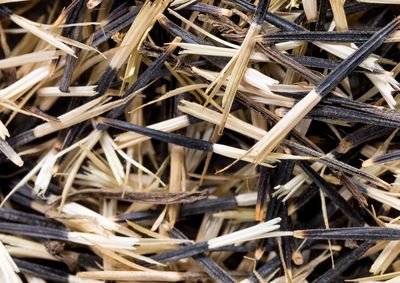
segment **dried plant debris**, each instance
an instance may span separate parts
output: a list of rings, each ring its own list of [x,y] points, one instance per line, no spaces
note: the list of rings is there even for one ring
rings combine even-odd
[[[229,0],[225,1],[181,0],[64,0],[52,1],[0,0],[0,282],[20,283],[59,282],[81,283],[132,282],[290,282],[400,282],[400,100],[399,1],[279,0]]]

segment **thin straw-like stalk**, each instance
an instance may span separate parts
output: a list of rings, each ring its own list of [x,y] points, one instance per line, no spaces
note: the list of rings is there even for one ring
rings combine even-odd
[[[353,70],[372,52],[376,49],[393,30],[396,29],[399,23],[399,19],[397,18],[383,28],[373,36],[355,52],[340,64],[327,76],[319,83],[317,87],[313,90],[290,110],[268,133],[249,151],[258,156],[255,162],[259,162],[267,156],[279,143],[302,119],[313,107]]]

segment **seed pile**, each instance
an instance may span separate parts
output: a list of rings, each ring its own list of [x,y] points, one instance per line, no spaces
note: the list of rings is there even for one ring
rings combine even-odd
[[[1,196],[0,219],[0,282],[22,283],[55,282],[334,282],[400,282],[400,135],[400,85],[396,78],[400,72],[399,47],[400,37],[397,1],[381,0],[344,1],[334,0],[260,0],[253,3],[243,0],[205,1],[181,0],[127,1],[78,0],[0,0],[0,182]]]

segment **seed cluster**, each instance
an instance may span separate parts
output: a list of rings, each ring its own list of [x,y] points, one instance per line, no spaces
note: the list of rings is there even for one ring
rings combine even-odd
[[[400,147],[398,130],[400,126],[399,31],[398,0],[367,0],[353,1],[327,0],[262,0],[250,2],[246,0],[156,0],[138,1],[116,0],[0,0],[0,282],[20,283],[55,282],[240,282],[245,283],[268,282],[398,282],[400,278]]]

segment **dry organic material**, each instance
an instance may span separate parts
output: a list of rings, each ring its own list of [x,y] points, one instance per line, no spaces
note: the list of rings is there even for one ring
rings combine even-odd
[[[400,20],[396,1],[286,0],[260,1],[154,0],[150,1],[98,0],[0,0],[0,282],[20,283],[55,282],[88,283],[111,282],[299,282],[400,282],[400,127],[399,64]]]

